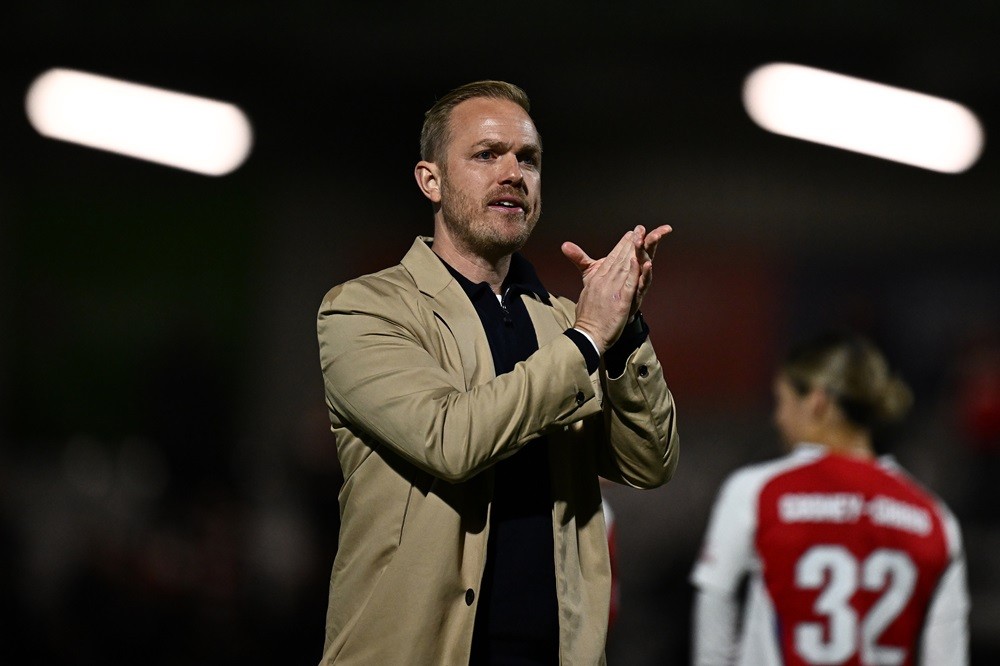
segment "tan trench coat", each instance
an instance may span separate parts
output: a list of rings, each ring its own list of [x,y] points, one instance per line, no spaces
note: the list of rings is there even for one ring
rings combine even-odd
[[[523,296],[541,348],[512,371],[496,379],[489,346],[473,304],[429,247],[430,238],[418,238],[398,266],[336,286],[325,297],[318,318],[319,347],[327,402],[345,482],[340,493],[342,532],[332,572],[323,664],[467,664],[486,549],[493,479],[492,464],[518,450],[542,432],[548,434],[552,475],[554,553],[559,611],[561,662],[575,666],[603,663],[610,592],[610,570],[598,475],[639,488],[654,488],[668,481],[676,465],[679,447],[673,401],[648,339],[631,357],[621,378],[608,379],[601,369],[591,376],[576,345],[561,333],[574,324],[574,303],[553,296],[550,306],[530,296]]]

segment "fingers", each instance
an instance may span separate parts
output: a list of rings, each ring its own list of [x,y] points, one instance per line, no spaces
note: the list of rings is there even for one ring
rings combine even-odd
[[[658,244],[667,234],[671,233],[672,229],[671,225],[662,225],[646,233],[644,240],[644,248],[650,259],[654,257]]]
[[[561,249],[563,253],[584,275],[585,280],[591,275],[599,272],[603,276],[607,276],[617,271],[616,282],[620,287],[634,290],[640,300],[651,283],[652,259],[659,241],[673,230],[670,225],[661,225],[648,232],[643,225],[636,225],[632,230],[624,234],[606,257],[595,260],[576,244],[568,241],[562,244]]]
[[[652,279],[652,261],[647,261],[641,266],[640,271],[638,289],[639,294],[643,294],[650,286]]]
[[[561,250],[568,259],[573,262],[580,271],[584,272],[594,264],[595,262],[584,250],[574,243],[569,241],[562,243]]]
[[[629,264],[629,259],[634,257],[633,246],[634,231],[630,231],[625,233],[619,241],[604,260],[601,269],[602,275],[607,275],[613,270],[623,272],[627,272]]]
[[[635,229],[624,234],[608,255],[592,262],[583,276],[584,285],[577,303],[575,326],[589,333],[602,352],[618,339],[635,302],[642,277],[642,265],[636,256],[636,235],[642,236],[642,229]],[[579,265],[584,264],[583,253],[573,244],[567,243],[562,246],[564,254]]]
[[[622,287],[619,291],[619,297],[626,300],[631,301],[639,289],[641,280],[641,271],[638,263],[634,256],[629,256],[622,282]]]
[[[633,231],[633,242],[636,252],[637,258],[643,249],[645,236],[646,236],[646,231],[644,225],[637,225]]]

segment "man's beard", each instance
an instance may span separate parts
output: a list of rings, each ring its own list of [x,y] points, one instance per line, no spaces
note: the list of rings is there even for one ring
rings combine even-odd
[[[523,193],[512,188],[492,193],[482,201],[477,201],[463,192],[450,190],[446,180],[442,179],[441,210],[445,223],[463,246],[477,255],[493,260],[509,255],[523,247],[538,221],[540,214],[540,205],[526,211],[524,221],[519,227],[516,233],[508,233],[506,226],[500,223],[492,224],[486,219],[488,215],[504,215],[487,210],[488,203],[507,193],[515,193],[523,199]]]

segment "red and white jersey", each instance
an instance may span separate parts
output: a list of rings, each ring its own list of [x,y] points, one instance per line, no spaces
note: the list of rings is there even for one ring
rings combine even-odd
[[[949,510],[889,459],[869,460],[828,453],[823,447],[805,444],[781,459],[740,469],[726,480],[714,507],[701,556],[690,577],[705,602],[696,620],[695,663],[712,663],[715,657],[753,666],[843,664],[864,666],[932,664],[938,666],[967,663],[967,618],[969,605],[959,525]],[[734,629],[723,626],[725,613],[713,615],[711,597],[735,600],[743,579],[750,575],[739,640]],[[733,636],[733,645],[718,644]]]

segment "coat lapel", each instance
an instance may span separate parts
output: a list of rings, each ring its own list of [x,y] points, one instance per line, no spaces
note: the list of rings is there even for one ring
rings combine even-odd
[[[429,302],[436,317],[450,334],[459,351],[466,389],[488,382],[495,377],[491,353],[488,342],[474,307],[461,287],[430,248],[431,237],[418,237],[401,262],[411,274],[418,289],[429,298]]]

